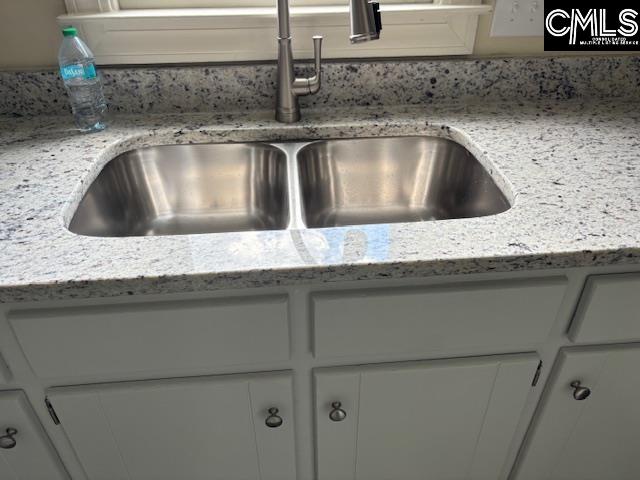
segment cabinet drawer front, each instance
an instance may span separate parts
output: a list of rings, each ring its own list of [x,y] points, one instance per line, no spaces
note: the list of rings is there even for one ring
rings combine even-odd
[[[175,302],[121,306],[93,307],[45,311],[26,311],[10,314],[10,322],[18,340],[35,373],[42,378],[87,378],[144,373],[164,375],[206,371],[210,367],[240,365],[273,361],[283,361],[289,359],[289,343],[287,298],[278,296],[235,299],[231,301],[209,301]]]
[[[509,469],[505,462],[539,361],[534,354],[404,363],[371,367],[335,368],[319,369],[315,373],[317,418],[318,480],[418,480],[428,478],[441,479],[495,480],[504,478]],[[347,416],[340,422],[330,416],[337,400]]]
[[[68,478],[42,427],[23,393],[19,391],[8,391],[0,393],[0,436],[7,434],[7,429],[15,429],[16,433],[12,436],[15,441],[15,447],[8,449],[0,449],[0,480],[60,480]]]
[[[425,288],[354,291],[350,293],[325,293],[313,295],[314,354],[318,357],[460,351],[466,349],[474,349],[529,348],[543,342],[547,337],[555,321],[566,288],[566,279],[562,277],[544,279],[473,283]]]
[[[292,387],[290,374],[284,373],[274,374],[236,375],[122,383],[50,389],[48,397],[73,448],[89,480],[226,480],[233,479],[256,480],[296,480]],[[268,427],[265,422],[272,407],[283,421],[278,427]]]
[[[568,348],[561,352],[522,451],[514,477],[517,480],[537,480],[542,479],[565,480],[601,480],[605,479],[626,480],[637,480],[640,476],[640,378],[637,373],[640,362],[640,344],[632,344],[621,346]],[[582,386],[590,389],[590,394],[585,400],[574,399],[574,388],[570,385],[577,380]]]
[[[571,341],[586,343],[640,340],[640,274],[612,274],[591,276],[587,280],[569,334]]]

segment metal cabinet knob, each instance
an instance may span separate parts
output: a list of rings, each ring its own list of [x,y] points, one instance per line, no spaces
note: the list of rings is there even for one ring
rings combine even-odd
[[[587,387],[581,385],[581,381],[576,380],[576,381],[571,382],[570,386],[574,389],[573,394],[573,398],[579,401],[584,400],[591,395],[591,390]]]
[[[280,409],[273,407],[268,409],[269,416],[265,419],[265,425],[270,428],[275,428],[280,427],[283,423],[283,419],[278,414]]]
[[[14,448],[17,444],[15,437],[18,433],[17,429],[13,428],[6,428],[6,434],[0,437],[0,448],[5,449],[10,449]]]
[[[346,418],[347,414],[345,410],[341,408],[342,404],[338,401],[331,403],[332,409],[329,414],[330,420],[337,422],[341,422]]]

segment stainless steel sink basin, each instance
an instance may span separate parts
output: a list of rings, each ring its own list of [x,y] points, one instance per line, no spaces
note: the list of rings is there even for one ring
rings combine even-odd
[[[510,208],[509,202],[479,161],[462,146],[450,140],[426,136],[332,140],[308,142],[233,144],[181,145],[144,148],[124,153],[108,163],[89,188],[72,219],[68,229],[82,235],[113,237],[314,228],[376,223],[408,222],[482,216],[500,213]]]
[[[376,223],[409,222],[485,216],[500,213],[510,208],[509,202],[479,161],[465,148],[450,140],[433,137],[396,137],[321,141],[312,143],[302,148],[297,155],[304,223],[310,228]]]
[[[287,156],[282,150],[268,144],[216,144],[212,145],[187,145],[151,147],[124,153],[108,163],[87,191],[71,221],[69,228],[72,232],[84,235],[109,237],[188,234],[237,231],[285,229],[288,224],[287,173]]]

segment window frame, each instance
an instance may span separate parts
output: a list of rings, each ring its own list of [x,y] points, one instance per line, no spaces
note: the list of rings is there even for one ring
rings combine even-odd
[[[65,0],[68,14],[58,17],[59,26],[75,26],[95,54],[98,63],[103,65],[164,63],[169,64],[275,60],[276,56],[276,7],[268,7],[120,10],[118,0]],[[326,37],[322,56],[329,58],[417,57],[447,55],[467,55],[473,52],[479,16],[492,12],[492,6],[482,4],[482,0],[436,0],[432,3],[393,3],[385,5],[382,0],[383,29],[380,41],[350,46],[348,39],[348,1],[341,5],[291,7],[291,24],[295,57],[303,59],[312,57],[311,35],[322,34]]]
[[[122,10],[143,9],[168,9],[201,8],[238,8],[239,0],[185,0],[154,0],[118,0],[120,9]],[[321,6],[346,4],[347,0],[342,1],[340,0],[290,0],[291,6]],[[275,0],[242,0],[242,7],[271,7],[275,4]],[[403,3],[412,4],[419,3],[434,3],[434,0],[384,0],[385,5]],[[151,4],[151,6],[126,6],[127,3],[140,4]],[[196,7],[186,7],[183,3],[189,3],[200,4]]]

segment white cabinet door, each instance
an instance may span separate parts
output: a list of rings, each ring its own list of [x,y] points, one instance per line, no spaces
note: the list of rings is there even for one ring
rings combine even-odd
[[[192,480],[199,479],[216,480],[296,480],[292,392],[290,374],[266,374],[208,377],[59,388],[50,391],[49,398],[89,480]],[[265,425],[270,409],[276,409],[282,424],[275,427]]]
[[[463,480],[497,480],[509,472],[505,463],[538,363],[536,355],[525,354],[384,365],[380,366],[324,369],[316,371],[317,451],[318,479],[323,480]],[[340,402],[339,408],[347,415],[342,421],[336,421],[336,402]]]
[[[638,370],[640,363],[640,344],[621,346],[572,348],[562,351],[534,422],[514,476],[518,480],[637,480],[640,476],[640,377]],[[575,400],[574,389],[570,384],[578,380],[583,387],[589,388],[591,393],[585,400]]]
[[[11,373],[8,367],[4,361],[2,357],[2,355],[0,355],[0,385],[7,385],[10,381],[12,377]]]
[[[23,393],[19,391],[0,392],[0,438],[0,480],[60,480],[68,478],[41,425]]]

